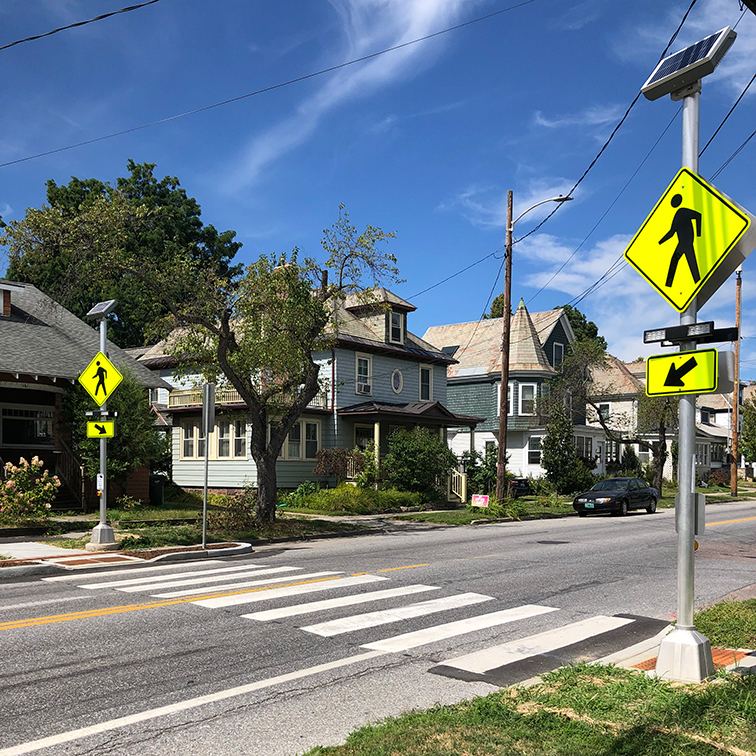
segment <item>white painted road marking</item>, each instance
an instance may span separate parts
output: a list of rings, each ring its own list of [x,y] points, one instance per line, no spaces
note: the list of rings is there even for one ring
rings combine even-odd
[[[407,633],[360,646],[364,648],[389,652],[399,652],[437,641],[523,619],[559,610],[555,608],[536,605],[523,605],[514,608],[444,624],[422,630]]]
[[[285,566],[273,568],[242,571],[232,574],[214,574],[180,580],[167,580],[161,583],[149,584],[139,584],[117,588],[120,592],[141,592],[184,587],[194,585],[213,583],[231,579],[235,581],[240,579],[262,575],[301,571],[302,567]],[[228,586],[210,586],[206,585],[197,592],[203,592],[213,590],[218,590]],[[189,595],[191,591],[179,592],[169,595]],[[240,584],[235,582],[227,585],[232,587]]]
[[[118,718],[68,732],[39,739],[0,750],[0,756],[19,756],[43,749],[49,748],[132,725],[243,695],[280,684],[358,663],[384,655],[383,652],[373,651],[318,665],[294,672],[167,705],[162,707]]]
[[[16,609],[22,609],[64,602],[75,601],[93,598],[91,595],[84,595],[80,596],[68,597],[63,598],[44,600],[12,605],[0,606],[0,611],[4,611]]]
[[[131,574],[161,571],[180,568],[186,569],[192,567],[196,569],[203,569],[216,568],[217,563],[224,564],[226,563],[219,560],[214,563],[207,561],[198,561],[192,564],[186,565],[167,564],[148,567],[137,567],[118,569],[110,569],[98,572],[71,574],[67,575],[41,578],[43,582],[51,582],[81,580],[122,574]]]
[[[184,572],[171,575],[161,575],[146,577],[139,577],[128,579],[89,584],[83,584],[78,587],[90,590],[106,588],[116,588],[129,585],[139,584],[158,583],[173,580],[196,577],[196,573],[190,572]],[[214,574],[225,574],[249,570],[254,570],[259,568],[256,566],[244,565],[207,570],[203,575]],[[80,575],[76,577],[81,580],[88,576]]]
[[[418,617],[493,600],[493,597],[472,593],[464,593],[390,609],[350,616],[300,628],[303,630],[320,636],[329,637],[345,633],[391,623],[411,618]]]
[[[234,591],[235,589],[266,585],[273,583],[285,583],[291,581],[300,581],[325,575],[338,575],[342,573],[334,572],[328,573],[319,572],[319,573],[279,575],[273,578],[259,579],[225,584],[221,585],[205,586],[198,588],[154,594],[149,594],[153,597],[158,598],[175,598],[184,596],[197,595],[203,593],[210,593],[217,594],[218,592],[227,590]],[[281,569],[292,570],[301,568],[279,568]]]
[[[194,605],[209,608],[217,608],[257,602],[286,597],[365,584],[381,580],[387,580],[387,578],[373,575],[365,575],[326,580],[302,585],[288,586],[263,590],[259,592],[232,595],[195,601]],[[322,572],[307,576],[297,575],[297,579],[312,577],[333,575],[340,573]]]
[[[399,588],[388,589],[312,602],[286,607],[261,611],[249,614],[242,615],[246,618],[262,621],[269,621],[341,607],[365,603],[434,590],[440,590],[440,587],[421,585],[417,584]]]
[[[578,642],[632,623],[634,619],[598,615],[594,617],[528,637],[439,663],[439,664],[470,672],[482,674],[489,670],[568,646]]]

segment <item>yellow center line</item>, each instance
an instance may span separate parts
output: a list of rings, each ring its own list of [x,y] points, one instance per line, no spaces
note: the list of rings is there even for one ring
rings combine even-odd
[[[5,622],[0,624],[0,631],[40,625],[108,615],[194,602],[207,599],[259,592],[276,588],[317,583],[336,579],[341,576],[333,576],[324,578],[280,584],[256,588],[172,599],[166,601],[108,607],[80,612]]]
[[[749,517],[745,518],[735,519],[724,521],[714,522],[710,523],[706,523],[706,527],[725,524],[729,524],[748,521],[756,520],[756,517]]]

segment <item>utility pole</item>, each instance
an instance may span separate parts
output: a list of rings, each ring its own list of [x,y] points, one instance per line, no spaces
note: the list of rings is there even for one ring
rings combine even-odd
[[[732,404],[732,417],[731,421],[732,435],[731,453],[732,459],[730,468],[731,486],[731,496],[737,496],[738,488],[738,448],[739,436],[738,432],[739,418],[739,400],[740,396],[739,377],[739,354],[740,348],[739,343],[740,339],[742,282],[741,278],[742,266],[736,270],[736,318],[735,325],[739,335],[734,346],[734,360],[735,364],[734,377],[734,388]]]
[[[512,257],[513,211],[513,191],[507,190],[507,212],[505,246],[505,275],[502,326],[501,361],[501,376],[499,406],[499,428],[496,497],[500,503],[507,495],[506,478],[506,463],[508,407],[509,362],[510,346],[511,308]]]

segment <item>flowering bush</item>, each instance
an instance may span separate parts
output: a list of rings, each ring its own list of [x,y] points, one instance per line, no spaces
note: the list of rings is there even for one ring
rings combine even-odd
[[[57,476],[50,476],[47,470],[43,471],[44,463],[36,456],[29,462],[21,456],[18,467],[10,462],[5,465],[5,479],[0,481],[0,522],[16,522],[20,520],[40,520],[49,517],[52,502],[61,483]]]

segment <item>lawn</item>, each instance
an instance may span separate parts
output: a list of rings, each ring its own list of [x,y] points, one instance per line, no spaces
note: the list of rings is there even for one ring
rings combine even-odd
[[[756,676],[727,675],[704,685],[677,685],[656,680],[642,673],[619,668],[585,664],[560,669],[544,675],[539,685],[506,689],[459,704],[412,713],[360,729],[347,738],[345,745],[313,748],[306,756],[478,756],[518,754],[530,756],[717,756],[728,753],[746,756],[756,748]]]

